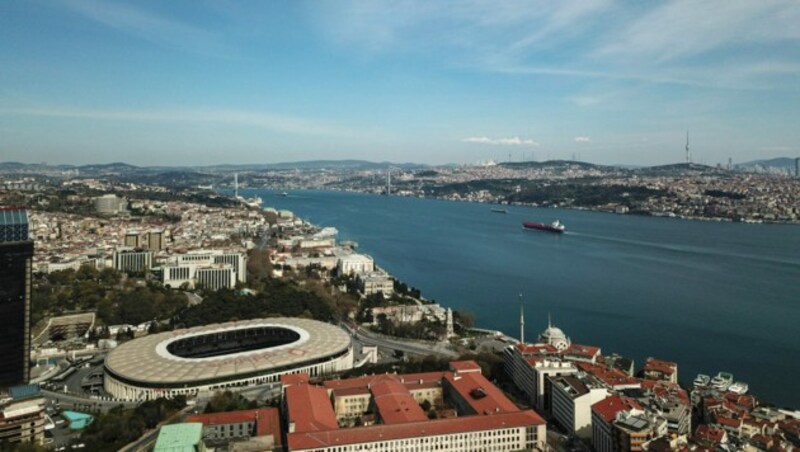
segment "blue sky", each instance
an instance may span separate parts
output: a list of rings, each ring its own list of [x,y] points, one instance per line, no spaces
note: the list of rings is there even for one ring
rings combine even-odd
[[[0,2],[0,161],[87,163],[121,161],[142,165],[249,163],[346,158],[432,163],[472,163],[483,160],[571,158],[600,163],[659,164],[681,161],[686,130],[690,131],[694,161],[711,164],[800,154],[800,2],[730,0],[653,2],[579,1],[290,1],[191,1],[11,0]]]

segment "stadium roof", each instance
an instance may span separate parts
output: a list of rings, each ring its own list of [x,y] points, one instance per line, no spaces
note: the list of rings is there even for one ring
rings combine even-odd
[[[204,384],[223,381],[246,375],[264,375],[289,369],[337,355],[350,347],[351,341],[347,333],[337,326],[309,319],[293,318],[266,318],[211,325],[150,335],[122,344],[111,352],[106,359],[105,368],[116,378],[126,383],[154,388]],[[211,334],[258,327],[270,327],[290,329],[301,337],[295,341],[282,345],[204,358],[189,358],[176,356],[168,351],[167,345],[177,340]]]

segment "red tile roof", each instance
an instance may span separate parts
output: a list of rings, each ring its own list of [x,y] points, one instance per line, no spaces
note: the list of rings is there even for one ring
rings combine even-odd
[[[634,387],[640,387],[641,385],[640,381],[615,368],[606,368],[605,366],[601,365],[580,362],[576,364],[579,369],[593,376],[613,389],[620,389]]]
[[[671,375],[676,372],[677,368],[677,363],[661,360],[653,358],[648,358],[644,366],[644,372],[656,372],[661,373],[665,375]]]
[[[280,376],[280,381],[283,386],[300,384],[309,382],[309,374],[285,374]]]
[[[288,405],[288,422],[294,423],[295,432],[304,432],[337,429],[338,423],[326,389],[321,387],[305,384],[295,386],[291,386],[286,389],[286,399],[292,401]]]
[[[544,421],[531,410],[508,413],[503,413],[492,416],[465,416],[448,419],[441,419],[390,425],[378,425],[329,431],[298,433],[290,433],[287,438],[289,450],[302,450],[341,445],[367,443],[419,437],[423,437],[468,432],[543,425]]]
[[[472,408],[477,415],[491,415],[499,413],[512,412],[519,411],[519,408],[512,402],[494,385],[485,378],[482,374],[474,373],[468,373],[456,377],[452,375],[445,376],[445,379],[456,391]]]
[[[199,414],[187,416],[186,422],[197,422],[201,423],[205,426],[212,425],[218,425],[237,424],[251,422],[255,422],[255,436],[261,436],[272,435],[279,446],[281,439],[281,432],[279,410],[276,408],[263,408],[261,409],[245,410],[220,413]]]
[[[600,347],[576,344],[572,343],[563,353],[565,355],[577,356],[583,358],[592,359],[598,357],[600,354]]]
[[[454,361],[449,363],[449,367],[451,371],[460,373],[475,372],[475,371],[480,372],[482,371],[481,367],[475,361],[471,360],[466,360],[464,361]]]
[[[727,436],[724,430],[705,424],[701,424],[694,433],[693,438],[694,441],[702,444],[719,444],[723,442]]]
[[[629,397],[613,395],[606,398],[592,405],[592,411],[601,417],[606,423],[610,423],[614,421],[618,413],[635,409],[638,410],[642,410],[642,406],[634,399]]]
[[[407,384],[415,384],[437,382],[441,380],[446,372],[430,372],[426,373],[406,374],[401,375],[395,374],[379,374],[346,379],[332,380],[325,381],[322,383],[325,388],[335,390],[347,388],[368,388],[383,381],[396,381]]]
[[[427,416],[403,384],[395,381],[387,381],[374,385],[371,389],[373,400],[384,424],[393,424],[424,421],[428,419]]]
[[[521,354],[526,355],[553,355],[558,354],[558,350],[553,346],[549,344],[516,344],[515,347]]]

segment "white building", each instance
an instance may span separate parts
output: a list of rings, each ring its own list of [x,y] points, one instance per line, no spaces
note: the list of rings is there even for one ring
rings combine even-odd
[[[549,377],[575,374],[577,370],[573,363],[565,361],[555,357],[543,357],[539,356],[525,357],[524,345],[507,346],[504,355],[506,372],[510,375],[517,387],[527,394],[529,402],[541,413],[550,413],[550,392]]]
[[[592,439],[592,405],[606,398],[610,394],[606,389],[588,386],[574,375],[551,377],[551,405],[553,418],[568,432],[585,439]]]
[[[214,264],[228,264],[232,266],[236,276],[236,281],[242,282],[246,282],[246,275],[247,271],[246,264],[246,258],[244,254],[239,252],[228,252],[220,250],[197,250],[184,254],[174,255],[170,263],[179,266],[189,265],[206,266]]]
[[[337,267],[339,274],[345,275],[349,275],[361,273],[372,273],[375,269],[373,259],[366,255],[353,253],[353,254],[342,255],[338,258]]]
[[[123,250],[118,250],[113,252],[113,266],[116,270],[124,272],[144,272],[153,267],[153,253],[149,251]]]
[[[113,194],[107,194],[102,196],[94,198],[94,205],[96,212],[104,214],[113,214],[127,211],[127,200],[124,198],[120,198]]]
[[[213,290],[226,289],[234,289],[236,282],[236,274],[232,266],[225,264],[217,264],[210,267],[201,267],[196,269],[195,276],[195,285]]]
[[[392,295],[394,291],[394,282],[387,274],[380,272],[375,272],[367,274],[358,274],[358,284],[362,292],[366,296],[381,292],[386,298]]]

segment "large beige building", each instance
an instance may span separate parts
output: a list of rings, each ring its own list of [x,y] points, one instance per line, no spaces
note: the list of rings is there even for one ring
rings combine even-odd
[[[371,450],[376,451],[482,451],[544,450],[546,440],[546,422],[532,410],[521,410],[481,374],[480,367],[472,361],[452,362],[450,371],[415,374],[374,376],[326,382],[321,386],[309,384],[307,376],[291,375],[283,378],[283,408],[288,425],[287,443],[288,451],[343,452]]]

